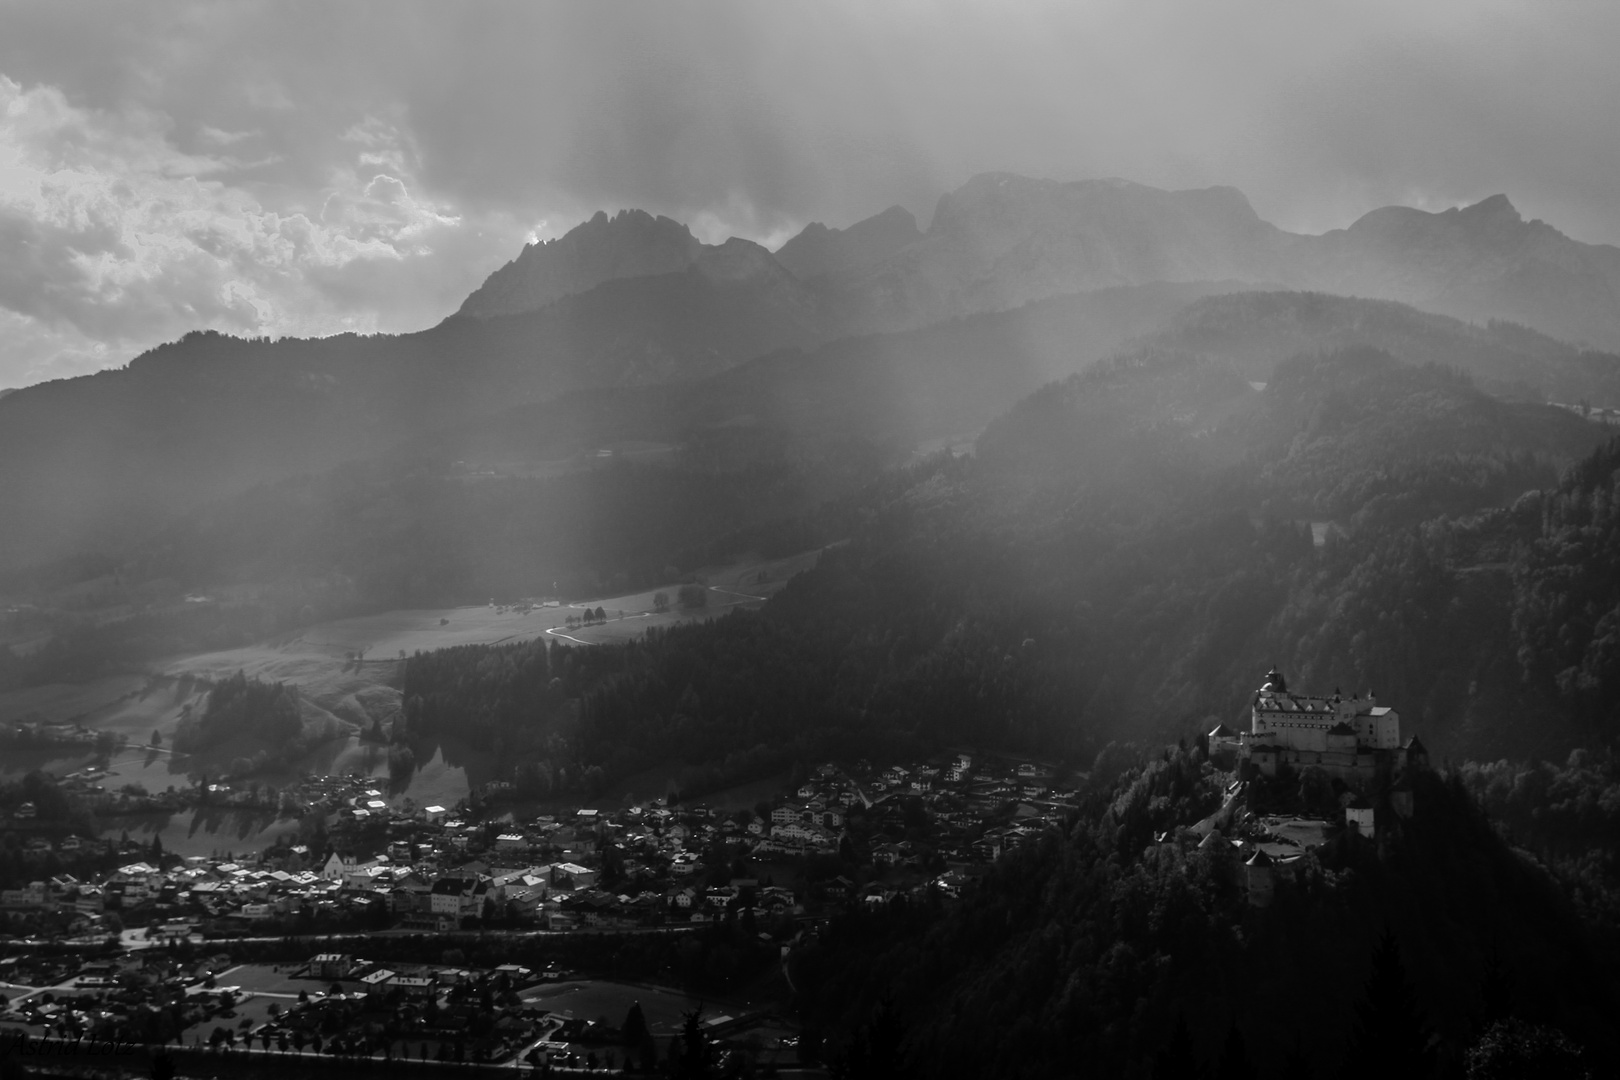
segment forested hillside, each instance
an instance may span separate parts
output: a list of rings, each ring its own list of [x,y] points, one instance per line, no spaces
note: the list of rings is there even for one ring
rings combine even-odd
[[[1590,523],[1620,468],[1620,450],[1604,446],[1557,482],[1558,468],[1604,432],[1549,406],[1504,405],[1443,368],[1411,368],[1379,353],[1355,352],[1294,360],[1261,392],[1218,363],[1178,354],[1139,353],[1041,391],[984,434],[977,458],[940,458],[889,474],[860,493],[844,514],[855,535],[782,590],[766,608],[578,657],[602,677],[579,685],[577,721],[535,728],[502,705],[510,680],[484,681],[484,664],[556,664],[562,652],[478,650],[410,661],[407,693],[455,701],[454,714],[407,708],[418,733],[472,726],[509,746],[543,744],[549,768],[621,779],[658,760],[684,759],[694,777],[727,778],[797,757],[974,743],[1087,761],[1112,739],[1190,737],[1221,722],[1238,722],[1261,673],[1276,663],[1302,688],[1373,688],[1439,756],[1557,755],[1611,741],[1608,569],[1614,558]],[[1321,544],[1303,513],[1323,513]],[[1558,554],[1586,568],[1581,582]]]
[[[1454,1075],[1492,1027],[1504,1021],[1547,1026],[1573,1036],[1594,1076],[1615,1059],[1615,928],[1583,925],[1540,869],[1508,848],[1455,779],[1420,776],[1412,815],[1374,843],[1349,835],[1276,871],[1276,897],[1264,910],[1249,905],[1244,865],[1222,844],[1202,845],[1184,830],[1218,797],[1197,753],[1172,750],[1088,793],[1071,826],[998,862],[960,904],[947,912],[899,903],[877,913],[851,913],[794,958],[791,973],[806,1012],[826,1038],[825,1054],[861,1077],[1239,1076]]]

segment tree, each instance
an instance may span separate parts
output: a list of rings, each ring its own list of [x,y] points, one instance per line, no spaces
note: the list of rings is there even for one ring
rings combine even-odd
[[[1406,975],[1397,940],[1392,930],[1386,930],[1373,957],[1373,969],[1366,985],[1365,998],[1356,1007],[1356,1023],[1347,1052],[1347,1067],[1353,1075],[1418,1077],[1430,1074],[1433,1066],[1428,1027],[1419,1011]]]
[[[160,732],[156,729],[153,730],[149,746],[158,747],[162,744]]]
[[[706,607],[707,603],[707,590],[700,584],[687,584],[681,586],[678,592],[679,604],[683,609],[694,610]]]
[[[678,1042],[672,1042],[671,1057],[675,1057],[675,1049],[679,1046],[679,1059],[673,1074],[683,1080],[703,1080],[713,1074],[710,1068],[710,1050],[707,1039],[701,1025],[702,1005],[685,1015],[682,1036]]]
[[[1191,1080],[1199,1074],[1190,1032],[1184,1015],[1178,1017],[1176,1026],[1167,1044],[1156,1055],[1152,1073],[1154,1080]]]
[[[1240,1030],[1234,1022],[1230,1027],[1219,1059],[1216,1074],[1217,1080],[1253,1080],[1254,1072],[1249,1060],[1244,1039]]]
[[[885,998],[878,1006],[869,1022],[859,1030],[851,1048],[849,1063],[851,1075],[858,1077],[868,1077],[877,1080],[898,1075],[900,1068],[900,1049],[904,1034],[898,1010],[891,999]]]
[[[668,611],[669,607],[669,596],[665,593],[661,591],[655,593],[653,597],[653,604],[655,612],[664,613]]]
[[[648,1028],[639,1001],[635,1001],[630,1007],[621,1028],[622,1039],[625,1045],[634,1048],[639,1048],[643,1039],[648,1033]]]

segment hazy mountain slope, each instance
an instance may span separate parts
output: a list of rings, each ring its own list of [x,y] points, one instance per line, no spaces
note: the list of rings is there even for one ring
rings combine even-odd
[[[168,514],[265,480],[377,455],[469,462],[518,472],[625,442],[685,447],[715,469],[784,456],[842,476],[837,485],[922,441],[970,434],[1044,382],[1076,372],[1136,339],[1158,349],[1220,358],[1238,380],[1268,380],[1280,360],[1292,355],[1373,345],[1415,364],[1440,363],[1478,374],[1529,379],[1550,370],[1596,401],[1605,383],[1575,377],[1607,364],[1511,326],[1481,329],[1393,304],[1297,293],[1245,294],[1228,285],[1164,284],[1101,290],[904,332],[843,340],[813,349],[772,350],[784,325],[813,342],[815,309],[795,306],[803,294],[753,245],[740,242],[708,253],[683,274],[612,282],[541,312],[506,318],[453,320],[425,335],[267,344],[200,336],[141,359],[127,371],[33,389],[0,404],[0,419],[33,396],[42,402],[0,429],[0,442],[19,448],[0,473],[25,515],[0,522],[18,553],[65,554],[86,541],[117,551]],[[722,270],[741,278],[749,303],[733,303]],[[715,377],[669,385],[661,380],[719,368]],[[757,349],[767,355],[731,368],[727,360]],[[1515,385],[1516,396],[1540,397],[1541,388]],[[770,314],[778,295],[788,316]]]
[[[1385,207],[1365,215],[1346,229],[1312,239],[1302,238],[1295,253],[1297,273],[1314,287],[1332,292],[1398,299],[1422,308],[1482,322],[1492,318],[1517,321],[1573,342],[1585,342],[1611,350],[1620,349],[1620,247],[1577,243],[1541,220],[1526,222],[1504,195],[1496,195],[1471,206],[1434,213],[1403,207]]]
[[[926,232],[881,259],[840,259],[822,253],[837,245],[821,226],[813,226],[782,249],[805,276],[817,274],[848,325],[878,329],[901,328],[1067,292],[1149,281],[1234,280],[1388,299],[1471,320],[1510,319],[1571,341],[1620,350],[1620,248],[1579,243],[1540,221],[1525,222],[1504,196],[1494,196],[1473,206],[1434,213],[1396,206],[1372,211],[1347,228],[1318,236],[1287,233],[1260,219],[1241,193],[1231,188],[1165,191],[1121,180],[1047,181],[994,172],[977,176],[941,199]]]
[[[812,223],[774,253],[778,262],[802,280],[825,274],[846,274],[894,254],[922,237],[914,216],[902,207],[895,206],[844,229],[831,229],[820,223]]]
[[[414,335],[247,342],[211,333],[197,333],[138,357],[125,369],[31,387],[0,399],[0,498],[9,510],[0,519],[0,565],[11,566],[119,542],[174,511],[258,482],[375,454],[433,428],[479,414],[592,386],[638,385],[711,374],[756,355],[787,346],[811,346],[829,336],[819,301],[757,246],[740,241],[710,251],[680,273],[612,281],[534,312],[490,319],[456,318]]]
[[[906,454],[916,442],[972,433],[1033,389],[1107,357],[1133,339],[1162,330],[1187,303],[1236,287],[1222,282],[1135,286],[1053,298],[1009,311],[986,313],[915,330],[842,339],[814,349],[776,350],[707,379],[646,390],[582,394],[520,407],[447,429],[428,445],[442,457],[500,465],[555,460],[628,439],[712,446],[725,439],[735,444],[738,464],[766,443],[787,454],[816,456],[849,441],[879,443]]]
[[[1369,346],[1390,352],[1413,364],[1434,363],[1459,369],[1499,396],[1529,400],[1582,401],[1605,407],[1620,406],[1620,356],[1585,351],[1512,324],[1496,323],[1481,327],[1393,302],[1296,292],[1249,292],[1209,298],[1187,306],[1155,342],[1161,346],[1229,359],[1254,380],[1264,381],[1280,362],[1299,353]]]

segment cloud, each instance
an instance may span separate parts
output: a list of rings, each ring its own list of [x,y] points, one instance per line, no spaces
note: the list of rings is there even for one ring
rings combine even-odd
[[[824,0],[797,5],[720,1],[678,4],[174,2],[114,6],[65,0],[9,6],[0,51],[0,307],[32,328],[18,339],[62,354],[29,353],[28,371],[120,362],[142,348],[201,325],[250,334],[412,329],[436,322],[531,236],[554,237],[596,210],[635,206],[680,218],[709,240],[733,233],[776,243],[812,219],[843,225],[899,201],[926,223],[937,197],[979,171],[1002,169],[1062,179],[1115,175],[1170,188],[1230,184],[1245,190],[1261,214],[1287,228],[1321,232],[1392,201],[1440,208],[1505,191],[1521,209],[1585,240],[1620,242],[1620,145],[1611,135],[1620,71],[1608,54],[1620,36],[1620,5],[1485,0],[1171,3],[1137,0],[1033,0],[1023,3]],[[27,378],[14,343],[0,357],[0,386]]]
[[[441,238],[462,228],[462,218],[419,192],[410,140],[386,122],[368,116],[355,126],[351,157],[329,162],[325,182],[310,191],[265,190],[282,197],[273,203],[244,176],[253,166],[224,152],[253,138],[250,133],[223,139],[202,129],[214,152],[188,152],[177,147],[169,117],[136,107],[113,112],[75,106],[57,87],[28,87],[0,76],[0,252],[0,306],[13,333],[0,359],[0,383],[21,383],[123,361],[142,348],[201,326],[248,335],[322,334],[345,330],[372,331],[386,322],[379,287],[408,298],[422,290],[408,282],[408,263],[433,278],[438,268],[427,267]],[[432,311],[418,325],[437,320],[443,311]]]

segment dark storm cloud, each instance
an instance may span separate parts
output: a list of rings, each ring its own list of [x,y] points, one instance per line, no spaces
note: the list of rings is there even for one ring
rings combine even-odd
[[[1161,186],[1238,185],[1271,221],[1319,232],[1390,201],[1439,208],[1506,190],[1522,210],[1585,240],[1620,241],[1620,148],[1611,134],[1620,78],[1605,51],[1620,37],[1620,8],[1596,3],[1445,3],[620,4],[14,4],[0,9],[0,221],[10,264],[0,283],[0,386],[101,367],[199,324],[256,334],[411,328],[432,324],[534,232],[554,236],[596,209],[636,206],[682,218],[708,240],[735,232],[773,242],[814,218],[841,225],[900,201],[926,218],[937,196],[980,170],[1002,169],[1058,178],[1118,175]]]

